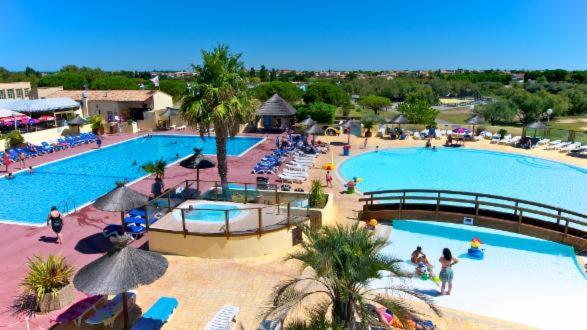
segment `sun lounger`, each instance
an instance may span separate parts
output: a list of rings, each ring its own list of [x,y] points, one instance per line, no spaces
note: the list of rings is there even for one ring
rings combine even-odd
[[[549,143],[550,141],[550,139],[542,139],[538,141],[537,144],[538,145],[544,145]]]
[[[421,140],[421,136],[420,136],[419,132],[414,132],[412,138],[415,140]]]
[[[560,142],[560,143],[548,145],[549,146],[545,147],[545,150],[558,150],[567,146],[571,144],[571,142]]]
[[[516,143],[517,143],[521,140],[521,136],[516,136],[512,138],[505,144],[510,145],[516,145]]]
[[[277,320],[263,320],[259,326],[257,330],[281,330],[282,328],[282,322]]]
[[[177,129],[178,130],[184,130],[188,127],[185,125],[180,125],[182,126],[178,126]]]
[[[509,135],[504,136],[504,138],[499,140],[498,143],[499,144],[507,144],[512,138],[511,134],[507,134]]]
[[[291,176],[284,174],[279,174],[278,176],[281,180],[282,182],[301,183],[305,181],[307,179],[297,176]]]
[[[492,136],[490,144],[491,143],[498,143],[501,139],[501,135],[500,135],[497,133],[496,133]]]
[[[570,151],[578,148],[581,147],[581,143],[580,142],[576,142],[562,148],[561,147],[560,152],[570,152]]]
[[[205,330],[228,330],[232,327],[232,322],[235,321],[239,313],[239,308],[234,306],[226,305],[219,310],[211,321],[206,324]]]
[[[106,327],[112,328],[117,317],[122,311],[122,294],[118,294],[104,306],[97,310],[95,314],[89,318],[85,320],[85,323],[91,325],[98,325],[102,324]],[[136,292],[130,290],[127,295],[127,307],[130,308],[135,303],[136,297]]]
[[[100,295],[87,297],[79,301],[72,305],[63,312],[57,316],[57,318],[52,321],[57,323],[61,325],[65,325],[73,322],[76,328],[80,328],[82,320],[86,314],[92,311],[96,311],[96,306],[106,300],[106,296]]]
[[[151,306],[147,312],[142,315],[136,323],[132,326],[131,330],[155,330],[159,329],[169,320],[172,315],[174,311],[178,306],[178,301],[176,298],[166,297],[161,297]]]
[[[293,171],[285,169],[282,172],[282,174],[292,176],[307,178],[308,177],[308,173],[306,172],[297,171]]]

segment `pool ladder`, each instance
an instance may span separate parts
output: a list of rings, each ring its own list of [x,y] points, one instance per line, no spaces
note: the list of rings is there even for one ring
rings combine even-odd
[[[63,200],[58,204],[58,208],[62,213],[66,214],[76,212],[77,210],[76,204],[74,199],[72,198],[68,198]]]

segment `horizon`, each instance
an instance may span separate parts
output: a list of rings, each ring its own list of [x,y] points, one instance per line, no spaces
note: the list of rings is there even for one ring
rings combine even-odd
[[[583,16],[587,9],[587,3],[579,0],[566,0],[555,4],[545,0],[523,0],[512,3],[506,0],[492,2],[459,0],[448,3],[429,1],[414,3],[372,3],[356,8],[348,4],[330,1],[315,3],[303,1],[292,4],[273,3],[264,0],[250,6],[246,3],[198,4],[170,0],[163,6],[152,0],[133,3],[120,3],[109,0],[80,7],[79,3],[69,0],[53,3],[38,1],[23,2],[11,0],[4,3],[5,18],[0,24],[3,31],[20,32],[4,34],[4,45],[10,45],[0,53],[0,65],[12,71],[23,71],[27,65],[42,72],[53,72],[68,64],[102,69],[106,71],[187,71],[192,63],[199,64],[201,49],[210,49],[220,43],[227,44],[234,53],[242,53],[246,68],[264,66],[268,68],[315,71],[457,70],[543,70],[550,69],[587,70],[587,44],[583,41],[587,31],[587,22]]]

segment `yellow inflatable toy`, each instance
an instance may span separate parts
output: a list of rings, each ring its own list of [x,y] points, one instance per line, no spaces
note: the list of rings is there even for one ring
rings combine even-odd
[[[378,225],[378,221],[376,219],[372,219],[369,221],[369,225],[374,226]]]

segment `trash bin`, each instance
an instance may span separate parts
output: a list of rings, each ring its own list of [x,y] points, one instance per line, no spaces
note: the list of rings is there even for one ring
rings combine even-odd
[[[349,156],[350,154],[350,145],[347,145],[343,146],[343,156]]]

